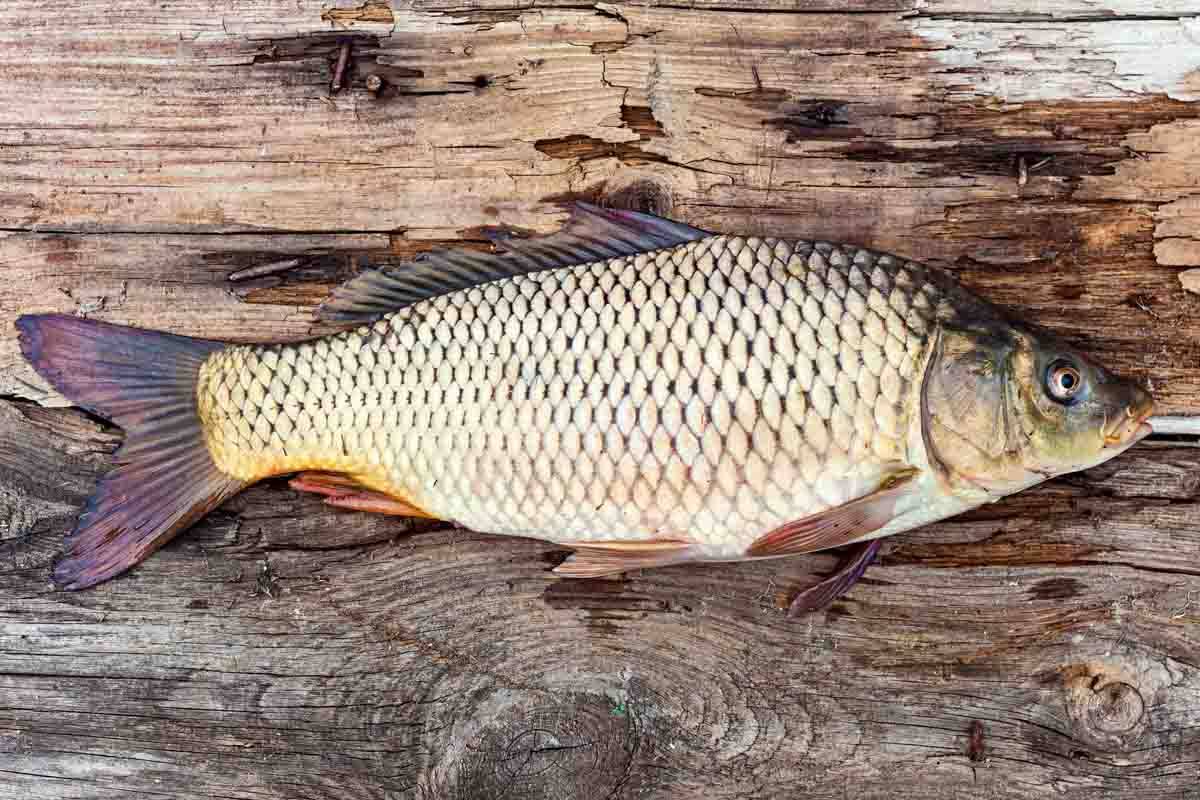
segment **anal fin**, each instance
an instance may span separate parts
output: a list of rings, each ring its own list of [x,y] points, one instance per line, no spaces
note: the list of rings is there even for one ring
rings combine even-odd
[[[883,527],[893,519],[897,501],[910,490],[910,484],[917,474],[916,469],[906,469],[889,476],[877,490],[844,504],[802,519],[784,524],[753,542],[746,552],[747,557],[771,557],[812,552],[847,544]]]
[[[685,540],[661,539],[660,540],[638,541],[609,540],[562,543],[575,550],[574,554],[553,570],[556,574],[578,578],[594,578],[610,576],[637,569],[664,566],[690,560],[693,556],[694,543]]]
[[[432,515],[418,507],[397,497],[367,488],[350,476],[341,474],[316,472],[304,472],[288,482],[292,489],[324,495],[326,504],[335,507],[389,515],[437,519]]]

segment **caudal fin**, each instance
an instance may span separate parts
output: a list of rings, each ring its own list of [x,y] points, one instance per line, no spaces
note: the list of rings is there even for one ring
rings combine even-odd
[[[127,435],[116,455],[117,466],[102,479],[66,542],[65,553],[55,565],[52,578],[62,588],[73,590],[89,587],[118,575],[139,562],[246,484],[217,470],[205,443],[196,404],[196,384],[200,366],[209,354],[225,346],[217,342],[119,326],[65,315],[29,315],[17,319],[22,353],[34,368],[68,399],[121,426]]]

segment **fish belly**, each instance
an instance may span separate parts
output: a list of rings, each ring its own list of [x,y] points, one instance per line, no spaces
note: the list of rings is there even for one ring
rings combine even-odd
[[[245,481],[306,468],[346,472],[431,514],[477,530],[559,541],[686,539],[710,558],[737,558],[757,538],[782,524],[826,510],[872,491],[896,468],[914,464],[920,377],[944,289],[922,266],[862,249],[822,243],[714,236],[668,249],[496,281],[418,303],[353,331],[294,345],[230,347],[210,357],[202,369],[198,400],[210,450],[220,469]]]

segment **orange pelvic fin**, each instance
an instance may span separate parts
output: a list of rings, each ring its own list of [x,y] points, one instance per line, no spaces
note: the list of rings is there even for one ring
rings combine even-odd
[[[609,576],[636,569],[663,566],[690,560],[693,556],[694,543],[682,540],[663,539],[644,541],[627,541],[613,540],[578,542],[568,542],[564,544],[575,549],[575,553],[553,570],[557,574],[568,577],[585,578],[595,578]]]
[[[304,472],[288,482],[292,489],[324,495],[326,504],[336,507],[389,515],[435,519],[433,515],[410,503],[387,494],[369,489],[348,475],[318,472]]]

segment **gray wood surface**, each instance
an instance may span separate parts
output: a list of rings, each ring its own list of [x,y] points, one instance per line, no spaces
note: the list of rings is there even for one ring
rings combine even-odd
[[[848,0],[593,4],[496,0],[172,0],[0,3],[0,633],[0,798],[756,798],[1200,798],[1200,450],[1187,441],[1147,442],[1114,462],[889,542],[865,581],[829,611],[792,622],[781,612],[791,594],[834,566],[835,556],[643,571],[615,580],[561,581],[546,572],[563,552],[546,544],[332,510],[271,480],[237,497],[126,577],[82,594],[53,591],[47,568],[121,434],[68,406],[20,360],[11,323],[20,313],[54,311],[239,341],[294,339],[317,333],[308,310],[364,259],[388,264],[449,241],[484,248],[483,225],[551,231],[566,196],[659,212],[711,230],[835,239],[886,249],[953,269],[975,290],[1087,346],[1115,369],[1147,381],[1168,413],[1200,413],[1200,298],[1181,287],[1180,271],[1200,266],[1200,3],[1195,0]],[[349,42],[345,87],[331,95],[334,62]]]

